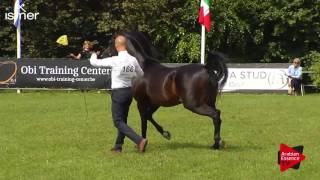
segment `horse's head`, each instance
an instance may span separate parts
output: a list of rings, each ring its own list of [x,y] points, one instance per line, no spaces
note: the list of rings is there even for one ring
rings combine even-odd
[[[108,47],[106,49],[103,53],[103,57],[108,57],[117,55],[117,52],[114,45],[115,43],[115,38],[120,35],[126,37],[126,44],[128,53],[135,57],[138,61],[143,70],[149,62],[154,62],[163,57],[152,44],[150,38],[145,34],[141,32],[122,32],[124,33],[119,33],[114,36],[109,43]]]
[[[114,35],[109,41],[108,44],[107,48],[105,48],[101,55],[102,58],[105,58],[115,56],[118,54],[115,47],[115,41],[114,43],[115,37]]]

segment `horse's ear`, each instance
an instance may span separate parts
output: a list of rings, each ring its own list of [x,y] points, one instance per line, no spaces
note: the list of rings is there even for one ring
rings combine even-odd
[[[160,60],[164,59],[165,57],[153,44],[151,38],[148,33],[142,32],[135,32],[135,36],[134,36],[136,39],[140,44],[144,52],[147,56],[152,58],[152,59],[157,61]]]
[[[101,54],[101,58],[105,58],[113,56],[116,56],[117,54],[117,53],[114,42],[114,38],[112,38],[108,41],[108,45],[107,48],[104,49]]]

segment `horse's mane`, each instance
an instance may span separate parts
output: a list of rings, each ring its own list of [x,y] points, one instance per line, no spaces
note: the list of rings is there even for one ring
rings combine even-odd
[[[130,54],[135,57],[136,57],[139,62],[140,66],[144,69],[144,67],[145,67],[152,63],[159,63],[159,60],[163,58],[164,57],[157,49],[152,43],[149,37],[149,36],[144,33],[140,32],[126,32],[118,34],[125,36],[127,39],[127,49],[129,53]]]

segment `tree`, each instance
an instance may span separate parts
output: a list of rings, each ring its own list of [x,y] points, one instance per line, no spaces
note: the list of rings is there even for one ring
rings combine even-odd
[[[91,0],[77,0],[55,1],[34,0],[25,2],[27,11],[41,13],[36,21],[23,21],[22,28],[23,45],[22,49],[23,57],[64,57],[70,52],[80,50],[83,40],[98,40],[101,45],[107,46],[112,34],[118,31],[142,31],[149,34],[154,44],[165,56],[165,62],[200,62],[200,35],[201,27],[197,22],[200,0],[150,0],[146,1],[134,0],[111,0],[107,1]],[[212,31],[207,34],[206,45],[206,51],[215,50],[223,52],[232,58],[234,62],[286,62],[295,56],[301,57],[312,51],[318,51],[320,47],[320,16],[319,12],[320,6],[320,1],[316,0],[220,0],[213,0],[210,8],[212,23]],[[0,32],[1,43],[0,56],[15,57],[15,28],[12,23],[1,18],[0,23],[1,27]],[[59,36],[67,33],[70,43],[68,47],[59,46],[55,41]],[[0,8],[2,12],[10,11],[11,2],[5,1]]]

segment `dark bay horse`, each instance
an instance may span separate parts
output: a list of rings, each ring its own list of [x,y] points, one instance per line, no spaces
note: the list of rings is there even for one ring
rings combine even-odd
[[[216,98],[227,79],[228,73],[227,67],[225,63],[225,58],[222,54],[214,52],[210,52],[207,60],[207,64],[203,65],[199,64],[190,64],[173,68],[167,67],[159,63],[158,59],[162,57],[146,35],[140,32],[127,32],[119,34],[125,36],[127,39],[127,49],[130,54],[137,58],[138,61],[144,72],[143,77],[136,79],[133,83],[133,87],[134,97],[137,102],[138,108],[141,118],[141,126],[142,136],[146,139],[147,127],[147,121],[151,122],[156,128],[165,138],[170,139],[171,136],[169,132],[164,130],[154,119],[152,115],[160,106],[168,107],[177,105],[182,103],[184,107],[197,114],[208,116],[213,120],[214,132],[214,143],[212,147],[215,149],[224,146],[220,136],[220,128],[221,124],[220,111],[216,107]]]

